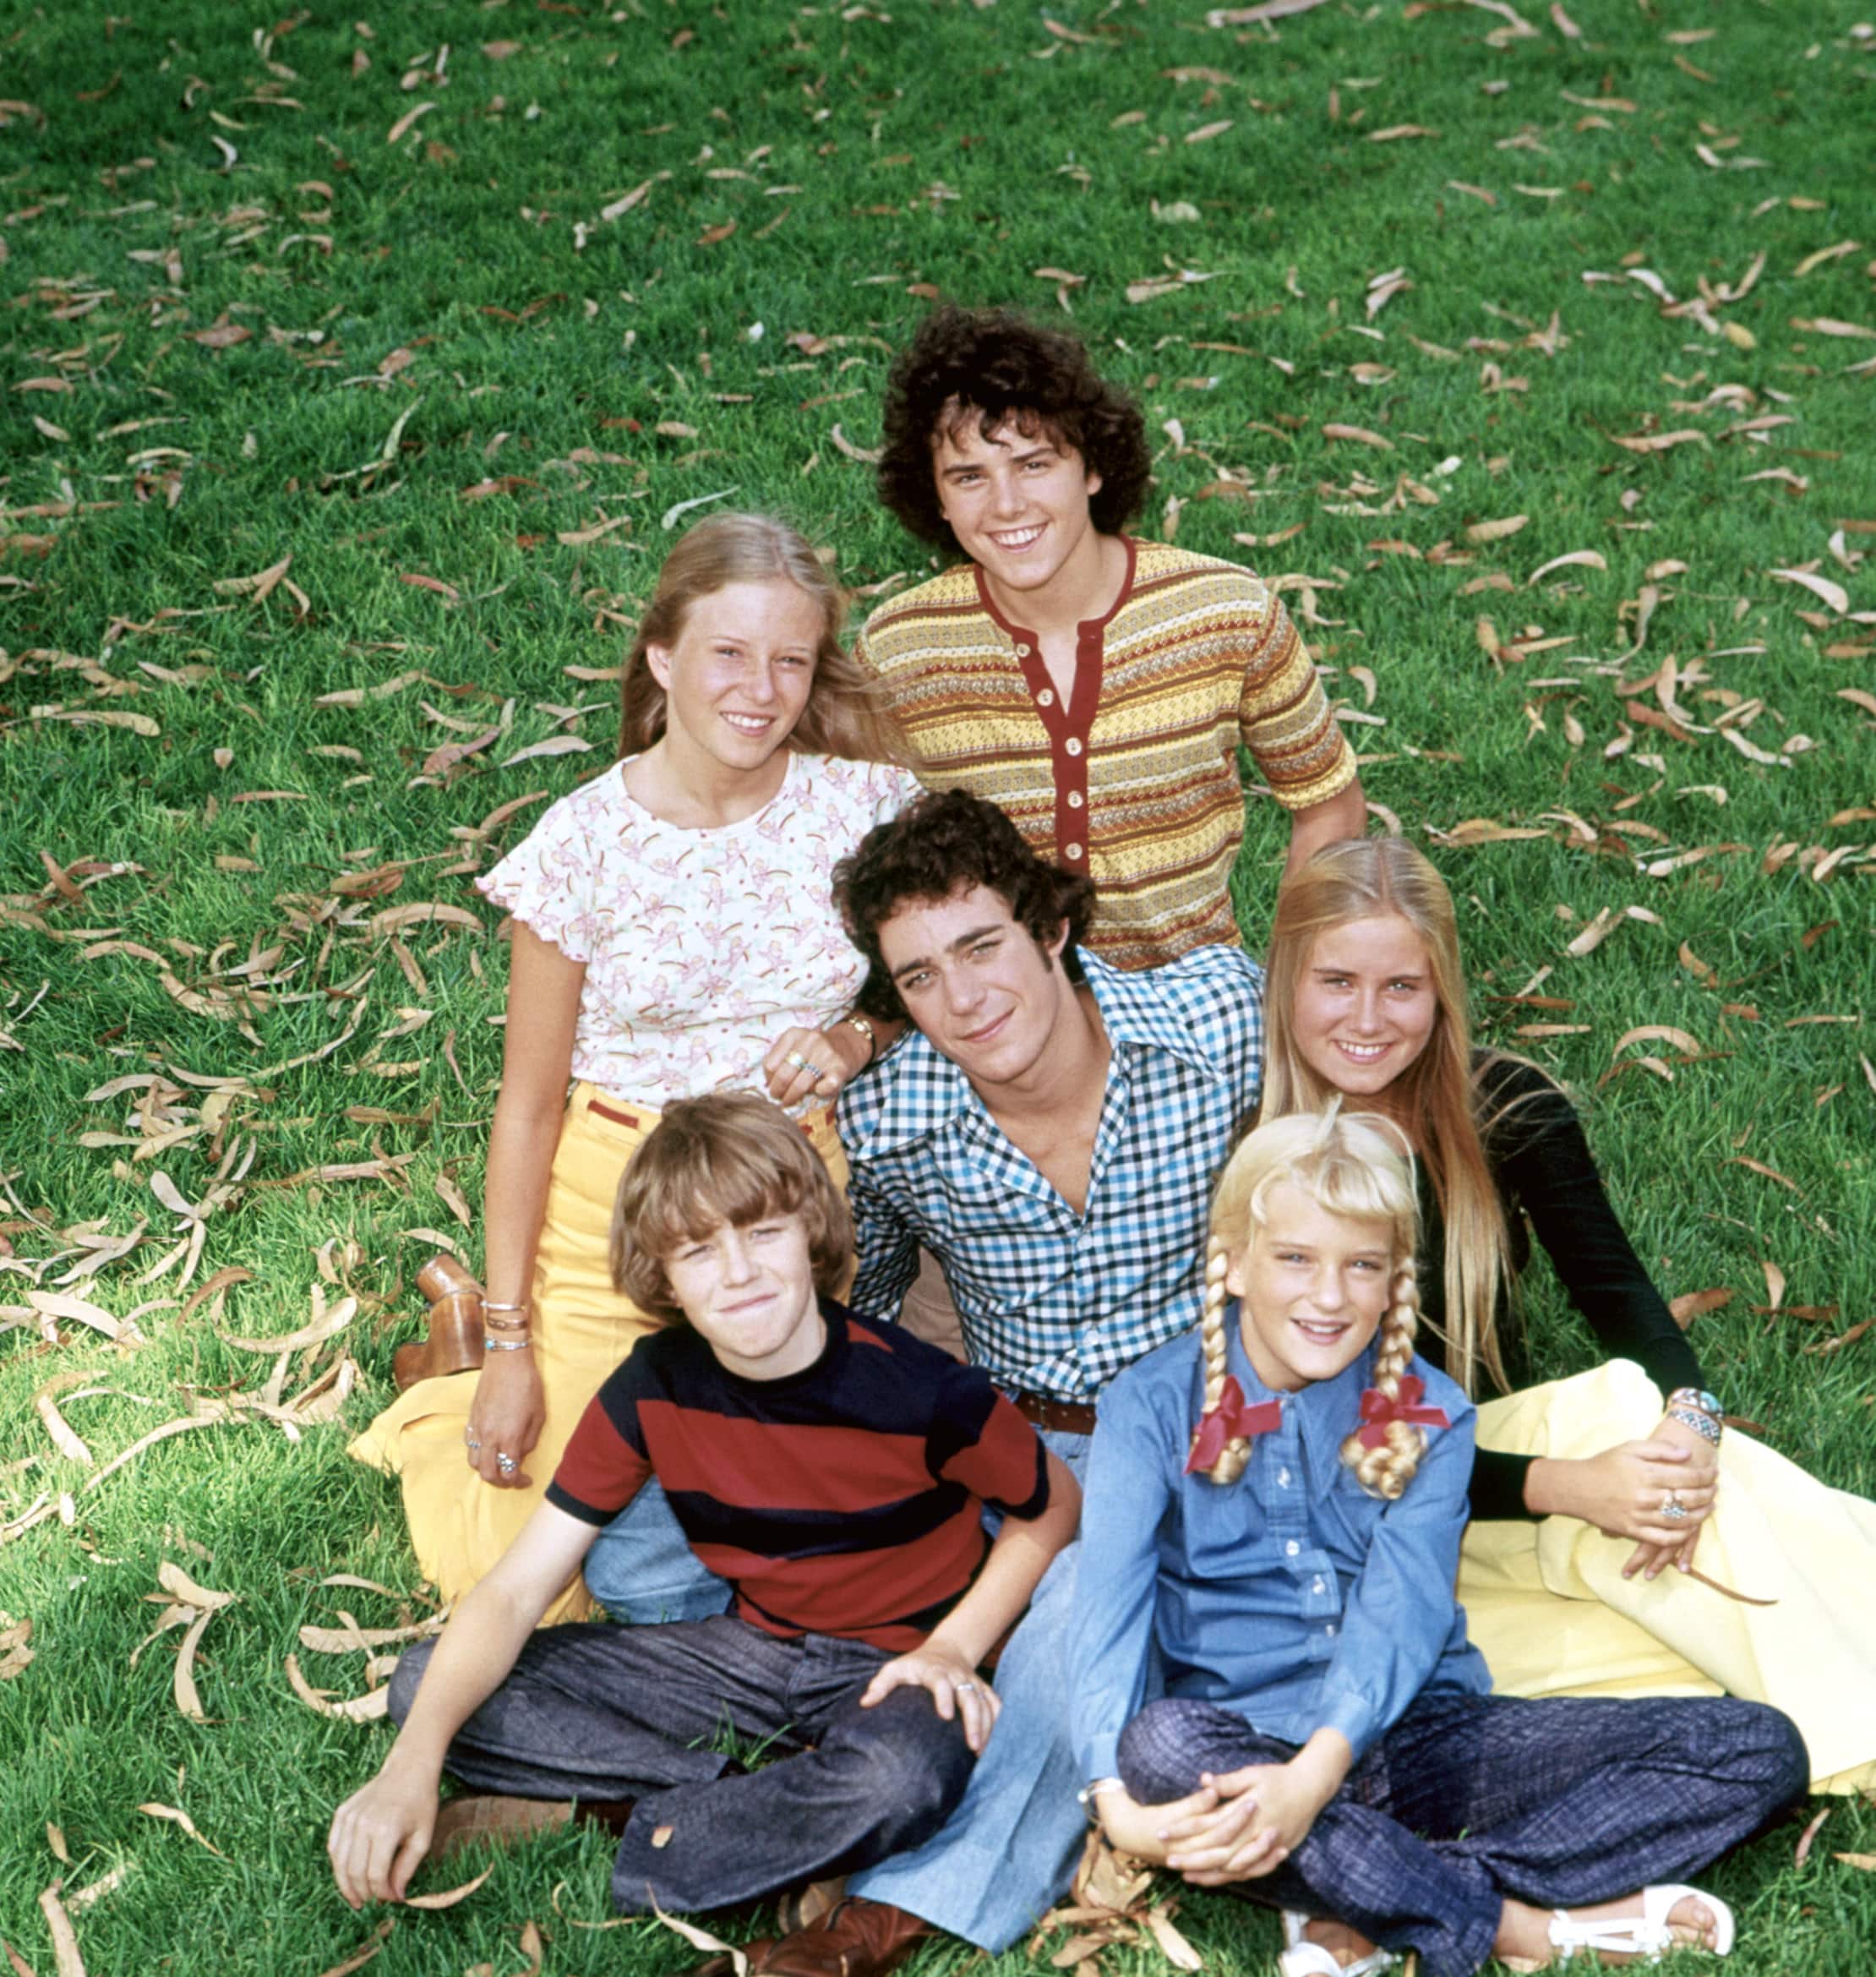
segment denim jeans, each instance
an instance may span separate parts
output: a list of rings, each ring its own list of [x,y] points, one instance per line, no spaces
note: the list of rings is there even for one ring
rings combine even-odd
[[[706,1619],[725,1614],[733,1597],[728,1584],[704,1566],[690,1547],[658,1481],[654,1477],[602,1531],[587,1554],[583,1570],[586,1587],[614,1620],[637,1624]]]
[[[988,1952],[1000,1952],[1021,1938],[1068,1887],[1088,1828],[1077,1794],[1082,1782],[1070,1741],[1065,1645],[1079,1555],[1078,1540],[1054,1559],[991,1676],[1003,1707],[961,1803],[934,1838],[852,1880],[849,1892],[902,1908]],[[1044,1431],[1042,1441],[1081,1480],[1091,1438]]]
[[[1507,1897],[1546,1909],[1615,1899],[1653,1881],[1679,1881],[1742,1840],[1806,1785],[1809,1761],[1797,1728],[1776,1709],[1731,1699],[1527,1700],[1448,1693],[1421,1696],[1364,1756],[1287,1860],[1268,1874],[1226,1890],[1249,1901],[1338,1918],[1386,1948],[1417,1952],[1425,1977],[1467,1977],[1490,1957]],[[1161,1804],[1197,1789],[1200,1774],[1288,1761],[1295,1747],[1261,1734],[1237,1712],[1192,1697],[1151,1702],[1122,1734],[1119,1775],[1140,1804]]]
[[[450,1772],[480,1790],[546,1799],[636,1800],[617,1854],[611,1885],[622,1912],[708,1909],[755,1898],[818,1876],[850,1872],[928,1836],[963,1795],[973,1762],[959,1721],[943,1722],[924,1688],[898,1688],[869,1709],[859,1699],[887,1653],[862,1642],[813,1635],[783,1640],[728,1616],[661,1625],[574,1625],[533,1635],[506,1679],[459,1730],[444,1761]],[[425,1643],[402,1658],[390,1683],[390,1714],[404,1722],[435,1643]],[[769,1761],[750,1772],[706,1744],[722,1731],[767,1742]]]

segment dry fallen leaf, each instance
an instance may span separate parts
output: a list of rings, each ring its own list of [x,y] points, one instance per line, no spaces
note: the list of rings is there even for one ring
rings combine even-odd
[[[378,1955],[395,1925],[395,1917],[386,1916],[377,1925],[361,1949],[337,1964],[319,1974],[319,1977],[350,1977]]]
[[[495,1870],[492,1865],[470,1881],[455,1888],[433,1894],[406,1897],[403,1905],[428,1911],[438,1911],[452,1908],[468,1898],[487,1881]]]
[[[72,1924],[61,1898],[63,1882],[56,1881],[37,1898],[52,1942],[57,1977],[87,1977],[86,1969]]]
[[[221,1854],[221,1849],[214,1846],[199,1831],[188,1814],[183,1810],[153,1802],[140,1804],[137,1810],[149,1816],[173,1822],[210,1852]]]
[[[1669,1312],[1680,1327],[1684,1330],[1699,1317],[1723,1308],[1733,1300],[1737,1293],[1731,1288],[1712,1288],[1681,1294],[1669,1302]]]
[[[1384,451],[1394,451],[1392,442],[1378,434],[1364,428],[1339,423],[1328,423],[1322,427],[1322,436],[1332,440],[1345,440],[1356,442]]]
[[[1778,568],[1768,572],[1771,576],[1809,589],[1841,616],[1849,610],[1850,600],[1845,587],[1832,580],[1801,570]]]

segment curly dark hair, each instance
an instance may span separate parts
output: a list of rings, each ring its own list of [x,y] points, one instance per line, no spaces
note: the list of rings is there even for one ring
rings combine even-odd
[[[1006,900],[1016,921],[1041,944],[1053,941],[1066,922],[1068,942],[1064,958],[1072,981],[1083,979],[1072,952],[1083,939],[1094,908],[1095,886],[1090,877],[1043,861],[1001,808],[961,789],[924,794],[889,822],[874,827],[833,870],[834,899],[851,938],[869,963],[869,973],[856,1001],[864,1013],[884,1018],[904,1018],[908,1014],[883,960],[878,937],[879,926],[908,901],[943,901],[957,891],[982,885]]]
[[[1150,476],[1151,459],[1142,411],[1132,396],[1099,376],[1079,340],[1006,309],[969,309],[944,304],[930,312],[891,369],[882,408],[883,452],[876,478],[881,500],[914,536],[956,553],[959,545],[940,508],[933,472],[933,448],[941,430],[957,430],[973,412],[984,438],[1008,421],[1026,434],[1039,430],[1074,450],[1102,481],[1089,505],[1093,526],[1106,535],[1119,532],[1138,508]]]

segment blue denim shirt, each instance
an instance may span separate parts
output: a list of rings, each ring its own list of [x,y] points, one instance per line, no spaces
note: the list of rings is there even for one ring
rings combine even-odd
[[[1451,1426],[1428,1428],[1426,1453],[1402,1496],[1392,1503],[1368,1495],[1340,1460],[1340,1443],[1358,1423],[1361,1393],[1372,1383],[1372,1345],[1337,1377],[1277,1395],[1250,1368],[1235,1304],[1227,1309],[1228,1362],[1248,1401],[1281,1401],[1281,1427],[1255,1439],[1244,1475],[1227,1487],[1183,1471],[1203,1396],[1203,1358],[1197,1328],[1127,1368],[1104,1391],[1087,1474],[1070,1667],[1076,1751],[1088,1780],[1115,1775],[1119,1735],[1144,1702],[1151,1647],[1158,1643],[1167,1694],[1209,1700],[1241,1713],[1258,1731],[1299,1746],[1322,1726],[1341,1731],[1359,1758],[1424,1689],[1487,1693],[1492,1682],[1482,1657],[1469,1642],[1454,1588],[1474,1445],[1475,1409],[1454,1383],[1415,1358],[1427,1404],[1444,1409]]]

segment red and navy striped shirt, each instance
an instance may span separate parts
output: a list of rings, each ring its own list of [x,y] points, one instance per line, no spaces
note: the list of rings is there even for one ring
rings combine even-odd
[[[984,1374],[887,1323],[863,1319],[825,1299],[827,1343],[813,1365],[797,1374],[763,1382],[738,1377],[720,1365],[701,1335],[684,1326],[643,1336],[588,1405],[547,1494],[556,1507],[592,1525],[607,1524],[655,1475],[699,1559],[734,1587],[739,1618],[778,1636],[814,1633],[859,1639],[896,1652],[918,1646],[968,1587],[988,1549],[979,1512],[985,1503],[1023,1520],[1039,1516],[1050,1500],[1044,1451],[1034,1432]]]

